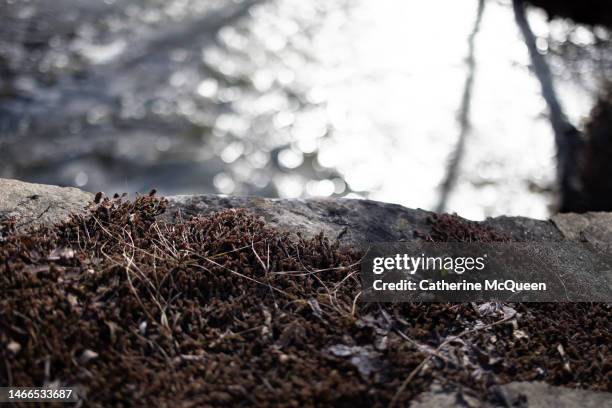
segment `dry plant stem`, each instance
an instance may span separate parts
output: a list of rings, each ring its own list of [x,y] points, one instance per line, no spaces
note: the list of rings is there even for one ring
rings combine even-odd
[[[449,336],[437,347],[433,353],[429,353],[420,363],[406,378],[398,389],[395,395],[388,406],[389,408],[393,408],[397,402],[398,398],[412,380],[416,377],[431,358],[437,354],[438,354],[441,349],[448,344],[468,334],[484,330],[497,325],[502,324],[516,317],[516,313],[515,313],[500,320],[478,328],[465,330],[456,336]]]
[[[274,290],[286,296],[291,299],[295,298],[294,296],[280,289],[274,287],[255,279],[236,271],[226,267],[216,262],[210,258],[200,255],[194,252],[191,252],[192,254],[201,258],[206,261],[211,263],[216,266],[224,269],[235,275],[263,286],[270,287]],[[199,267],[205,270],[209,270],[203,266],[199,265],[193,265]]]

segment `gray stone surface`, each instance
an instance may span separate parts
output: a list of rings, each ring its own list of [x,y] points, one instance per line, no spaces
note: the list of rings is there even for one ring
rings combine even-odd
[[[559,231],[551,221],[536,220],[524,217],[517,217],[499,216],[501,217],[491,218],[482,223],[501,231],[509,235],[513,238],[519,241],[562,241],[564,238],[563,234]]]
[[[414,239],[414,231],[428,233],[431,229],[426,219],[433,213],[419,209],[409,209],[400,205],[384,203],[370,200],[348,199],[310,199],[306,200],[296,199],[270,199],[258,197],[222,197],[214,195],[169,196],[170,206],[167,216],[205,214],[225,208],[245,208],[282,230],[294,232],[299,231],[306,236],[312,236],[322,231],[330,238],[339,239],[342,244],[351,245],[362,248],[369,242],[382,242],[409,241]],[[502,217],[487,219],[483,223],[506,233],[520,241],[561,241],[565,238],[552,222],[519,217]]]
[[[542,382],[513,382],[499,387],[501,395],[506,402],[505,406],[514,407],[537,408],[612,408],[612,394],[608,393],[551,386]]]
[[[169,196],[170,205],[166,217],[182,216],[205,214],[227,208],[245,208],[281,230],[292,232],[298,231],[309,238],[321,232],[333,239],[339,239],[342,244],[364,247],[369,242],[401,241],[412,240],[416,229],[427,229],[427,218],[431,213],[419,209],[414,210],[393,204],[389,204],[368,200],[346,199],[315,199],[303,200],[297,199],[289,200],[254,197],[222,197],[213,195]]]
[[[169,207],[166,218],[204,214],[228,208],[246,208],[272,225],[282,230],[301,233],[309,237],[322,232],[332,239],[339,239],[342,244],[364,248],[368,242],[407,241],[413,240],[415,231],[426,233],[430,231],[427,219],[432,213],[419,209],[409,209],[399,205],[366,200],[350,199],[272,199],[257,197],[224,197],[216,195],[185,195],[168,197]],[[37,225],[47,222],[56,222],[65,219],[70,212],[81,211],[93,198],[92,194],[78,189],[28,183],[7,179],[0,179],[0,220],[9,217],[16,217],[20,225]],[[577,240],[587,242],[606,252],[610,252],[612,241],[612,213],[589,213],[585,214],[561,214],[553,216],[551,222],[519,217],[503,217],[490,218],[483,223],[506,233],[519,240],[548,241]]]
[[[612,253],[612,213],[596,212],[580,214],[567,213],[569,214],[557,214],[552,217],[552,221],[561,232],[566,239],[580,241],[588,242],[603,252]]]
[[[67,219],[70,213],[74,212],[83,211],[84,207],[93,199],[93,194],[74,188],[66,188],[47,185],[27,183],[9,179],[0,179],[0,220],[12,217],[16,218],[18,227],[35,226],[45,223],[54,223]]]
[[[186,195],[168,197],[170,203],[166,218],[204,214],[228,208],[245,208],[281,230],[300,233],[309,237],[321,232],[333,239],[339,239],[342,244],[363,247],[369,242],[400,241],[413,241],[415,230],[426,233],[431,231],[426,219],[433,213],[418,209],[409,209],[399,205],[366,200],[350,199],[296,199],[290,200],[255,197],[225,197],[214,195]],[[21,225],[36,225],[46,222],[55,222],[65,219],[70,212],[80,211],[93,199],[93,195],[78,189],[28,183],[0,178],[0,219],[16,217]],[[578,240],[588,242],[600,249],[610,252],[612,241],[612,213],[589,213],[585,214],[561,214],[553,216],[551,222],[519,217],[503,217],[490,218],[483,223],[506,233],[519,240],[546,241]]]
[[[472,396],[468,390],[458,390],[454,392],[444,391],[438,386],[434,385],[431,390],[416,397],[410,404],[410,408],[482,408],[505,407],[528,408],[612,408],[612,394],[608,393],[552,386],[542,382],[514,382],[498,386],[495,391],[498,400],[494,403],[480,401]]]

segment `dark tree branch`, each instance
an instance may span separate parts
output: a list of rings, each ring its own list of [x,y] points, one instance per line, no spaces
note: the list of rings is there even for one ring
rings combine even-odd
[[[582,135],[569,121],[560,103],[556,94],[550,69],[544,57],[537,49],[535,36],[532,31],[525,13],[525,5],[523,0],[513,0],[513,6],[515,18],[529,52],[533,70],[540,84],[541,92],[549,111],[549,117],[554,133],[557,157],[557,181],[559,185],[560,201],[559,210],[562,212],[576,210],[581,206],[581,192],[578,163],[584,146]]]
[[[457,143],[449,161],[445,178],[441,185],[441,192],[439,202],[437,208],[437,212],[441,212],[445,211],[448,199],[457,181],[460,164],[464,153],[467,136],[471,126],[469,117],[470,113],[472,93],[476,69],[475,52],[475,40],[480,28],[485,6],[485,0],[479,0],[476,18],[473,28],[468,38],[468,54],[467,58],[468,74],[464,86],[458,118],[460,130]]]

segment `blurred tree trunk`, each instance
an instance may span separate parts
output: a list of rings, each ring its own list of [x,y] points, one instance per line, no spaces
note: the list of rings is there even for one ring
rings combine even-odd
[[[612,211],[612,84],[608,84],[592,111],[583,136],[568,120],[556,95],[551,73],[544,57],[537,50],[535,37],[526,18],[524,0],[513,0],[515,17],[529,51],[534,72],[540,84],[542,94],[548,107],[550,121],[554,132],[557,152],[557,172],[560,200],[558,210],[562,212]],[[527,0],[538,5],[548,4],[547,10],[554,9],[559,14],[568,16],[580,21],[590,22],[584,13],[590,13],[593,18],[598,17],[602,23],[608,23],[612,27],[612,1],[589,0],[582,2],[551,2],[544,0]]]
[[[557,161],[557,181],[559,189],[559,203],[558,208],[560,212],[576,211],[584,206],[581,190],[582,189],[579,165],[584,147],[584,142],[581,134],[569,121],[556,94],[550,69],[544,57],[537,49],[535,36],[532,31],[526,16],[524,0],[514,0],[513,5],[516,22],[519,27],[530,55],[532,67],[541,87],[541,92],[549,110],[549,117],[555,138]]]
[[[586,145],[581,167],[581,178],[584,207],[574,211],[612,211],[612,85],[608,85],[608,89],[602,95],[592,111],[585,129]]]

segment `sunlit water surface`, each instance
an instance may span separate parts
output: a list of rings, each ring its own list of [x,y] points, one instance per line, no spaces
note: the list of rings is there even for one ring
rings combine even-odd
[[[95,5],[61,0],[49,11],[36,2],[5,3],[13,26],[0,30],[0,55],[6,67],[4,94],[0,94],[0,176],[77,186],[91,190],[140,192],[154,187],[166,194],[208,192],[289,197],[330,196],[364,197],[434,210],[440,198],[440,187],[459,134],[457,117],[467,73],[468,38],[476,16],[476,1],[433,0],[424,2],[404,2],[391,0],[306,2],[294,0],[247,2],[208,1],[106,2]],[[503,214],[545,218],[549,213],[554,182],[554,144],[537,83],[528,68],[528,53],[520,38],[508,2],[488,1],[475,45],[476,69],[471,112],[471,126],[455,187],[445,208],[472,219]],[[599,80],[609,74],[607,61],[578,62],[570,70],[561,55],[551,58],[560,96],[572,121],[579,125],[592,107]],[[543,13],[529,14],[542,53],[551,53],[554,46],[568,42],[587,47],[609,33],[569,25],[563,21],[547,24]],[[31,43],[36,34],[49,44],[33,47]]]

